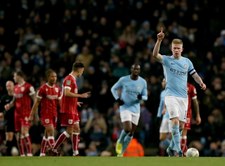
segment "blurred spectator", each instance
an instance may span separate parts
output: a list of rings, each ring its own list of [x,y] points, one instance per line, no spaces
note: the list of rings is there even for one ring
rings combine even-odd
[[[76,61],[82,62],[84,64],[85,68],[88,68],[92,62],[93,60],[93,56],[90,52],[89,48],[87,46],[83,46],[80,54],[78,54],[77,58],[76,56]],[[86,73],[85,71],[84,73]]]
[[[223,29],[222,31],[221,29],[220,35],[221,36],[217,37],[214,43],[215,48],[216,47],[221,46],[225,46],[225,29]]]
[[[224,157],[225,157],[225,140],[223,140],[221,144],[221,156]]]
[[[98,156],[99,154],[98,155],[99,151],[98,153],[96,142],[91,142],[86,150],[85,149],[86,156]]]

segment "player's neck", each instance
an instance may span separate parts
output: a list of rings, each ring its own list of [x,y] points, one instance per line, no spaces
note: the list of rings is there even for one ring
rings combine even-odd
[[[51,83],[47,82],[48,86],[53,87],[54,85],[54,83]]]
[[[174,59],[180,59],[181,57],[181,55],[175,55],[177,56],[173,55]]]
[[[133,80],[137,80],[138,78],[139,77],[135,75],[132,75],[129,77]]]
[[[77,78],[77,74],[78,75],[76,72],[72,72],[70,73],[73,77]]]
[[[18,85],[22,85],[26,82],[23,80],[22,80],[18,82]]]

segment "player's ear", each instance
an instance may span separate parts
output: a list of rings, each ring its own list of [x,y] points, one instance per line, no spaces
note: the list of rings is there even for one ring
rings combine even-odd
[[[130,69],[130,71],[131,73],[134,67],[133,64]]]

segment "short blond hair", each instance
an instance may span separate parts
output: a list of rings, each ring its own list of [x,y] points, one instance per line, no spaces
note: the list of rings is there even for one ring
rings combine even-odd
[[[172,44],[182,44],[183,46],[183,41],[180,39],[177,38],[172,40]]]

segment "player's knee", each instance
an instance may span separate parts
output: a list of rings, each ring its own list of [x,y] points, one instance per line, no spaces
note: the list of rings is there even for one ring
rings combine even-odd
[[[12,141],[13,139],[13,134],[7,134],[6,137],[6,141]]]
[[[171,119],[173,125],[179,125],[179,119],[178,118],[175,118]]]
[[[180,122],[180,129],[183,130],[184,129],[184,125],[185,123],[184,122]]]
[[[164,141],[166,139],[166,135],[160,135],[159,139],[160,141]]]
[[[127,133],[131,133],[132,129],[128,127],[123,130]]]
[[[72,135],[72,131],[68,130],[67,130],[62,133],[68,138]]]
[[[128,133],[132,132],[132,126],[130,125],[126,125],[124,126],[124,130],[127,134]]]
[[[52,135],[54,132],[54,128],[52,127],[46,127],[45,130],[47,134],[48,135]]]
[[[13,140],[13,136],[9,136],[11,137],[8,137],[8,141],[12,141]]]

